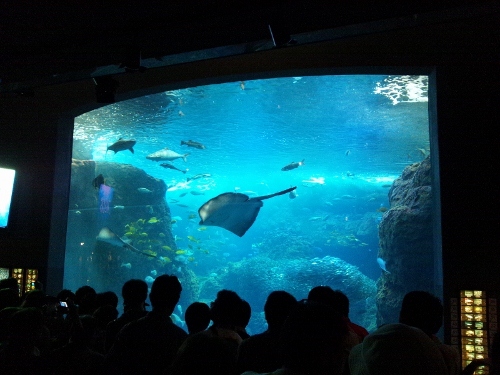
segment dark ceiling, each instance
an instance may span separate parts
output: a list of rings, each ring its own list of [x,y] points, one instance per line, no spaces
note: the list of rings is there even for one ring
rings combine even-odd
[[[162,1],[132,0],[71,1],[47,0],[3,0],[0,7],[0,91],[10,91],[24,85],[49,84],[99,75],[96,71],[101,70],[103,75],[127,67],[134,69],[148,59],[160,65],[171,56],[185,54],[179,62],[190,60],[189,53],[233,45],[243,45],[247,47],[219,54],[252,52],[260,48],[274,48],[269,29],[270,24],[278,47],[285,45],[290,36],[366,23],[425,14],[447,14],[448,10],[486,5],[499,6],[497,2],[477,0],[470,1],[460,0],[410,0],[368,1],[282,0],[278,1],[260,0],[249,1],[207,0]],[[108,66],[115,66],[111,70],[101,69]]]

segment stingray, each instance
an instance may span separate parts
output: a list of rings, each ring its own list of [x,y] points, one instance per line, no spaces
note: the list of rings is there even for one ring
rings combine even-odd
[[[245,234],[248,229],[252,226],[258,214],[260,209],[263,205],[262,201],[276,196],[286,194],[296,189],[296,187],[292,187],[285,190],[269,195],[249,198],[251,197],[241,193],[234,193],[230,192],[221,194],[216,197],[211,199],[201,206],[198,211],[201,219],[199,225],[212,226],[216,226],[224,228],[241,237]]]
[[[126,248],[134,252],[150,257],[154,257],[156,256],[142,251],[136,248],[130,244],[126,241],[122,239],[111,230],[107,227],[103,227],[96,238],[97,240],[108,243],[114,246]]]

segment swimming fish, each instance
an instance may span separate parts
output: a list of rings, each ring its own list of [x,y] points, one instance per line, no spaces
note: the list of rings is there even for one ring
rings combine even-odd
[[[377,262],[380,268],[385,272],[389,274],[390,274],[389,270],[388,272],[386,268],[386,263],[382,258],[378,257],[377,260]]]
[[[110,150],[114,151],[115,155],[118,151],[130,150],[133,154],[134,152],[133,146],[136,144],[136,140],[132,139],[130,140],[126,140],[122,138],[121,137],[118,141],[107,147],[107,151]]]
[[[211,177],[211,174],[207,173],[203,173],[201,174],[197,174],[191,177],[189,177],[185,180],[188,182],[192,180],[194,180],[202,178],[207,178]]]
[[[291,192],[290,190],[289,197],[290,199],[294,199],[299,195],[296,192],[296,190],[292,190]]]
[[[141,193],[152,193],[152,191],[146,188],[142,187],[140,188],[138,188],[137,191]]]
[[[121,266],[122,267],[129,269],[133,268],[132,267],[131,263],[122,263]]]
[[[170,169],[177,170],[185,174],[188,170],[186,169],[187,170],[182,170],[178,168],[171,164],[167,163],[163,163],[159,165],[161,166],[161,167]]]
[[[105,183],[104,178],[102,174],[99,174],[98,176],[93,179],[92,184],[93,185],[95,189],[99,189],[101,185],[103,185]]]
[[[187,160],[188,153],[182,155],[175,152],[166,148],[164,148],[160,150],[146,156],[146,160],[147,159],[155,161],[172,161],[181,158],[186,162]]]
[[[283,171],[288,171],[299,167],[305,164],[305,159],[301,160],[303,161],[297,162],[291,162],[291,163],[287,165],[280,169]]]
[[[181,139],[181,147],[182,145],[186,145],[189,147],[193,147],[199,149],[206,149],[206,147],[202,144],[198,142],[192,141],[193,140],[183,141]]]
[[[193,190],[189,192],[193,195],[204,195],[205,193],[200,191],[194,190]]]
[[[114,246],[126,248],[134,252],[150,257],[155,257],[157,256],[140,250],[131,245],[127,240],[122,239],[107,227],[103,227],[96,238],[99,241],[108,243]]]
[[[145,279],[146,283],[151,284],[153,283],[155,279],[152,277],[148,275],[148,276],[145,277]]]

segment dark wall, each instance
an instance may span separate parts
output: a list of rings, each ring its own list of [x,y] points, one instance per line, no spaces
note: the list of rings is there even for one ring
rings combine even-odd
[[[221,79],[241,79],[279,74],[320,73],[353,73],[380,72],[381,67],[392,67],[395,73],[418,67],[429,73],[435,71],[436,80],[442,215],[444,289],[445,299],[453,295],[461,288],[500,289],[500,277],[498,256],[499,242],[498,188],[495,182],[499,165],[497,139],[499,96],[499,50],[498,15],[492,15],[382,32],[374,32],[329,42],[277,49],[269,51],[149,70],[145,72],[115,76],[120,84],[117,96],[118,100],[141,94]],[[18,175],[12,221],[9,229],[0,231],[0,266],[40,267],[42,280],[48,283],[50,293],[61,287],[65,228],[51,226],[52,218],[63,218],[69,184],[64,162],[69,160],[70,140],[65,138],[57,145],[57,132],[68,134],[68,122],[61,122],[61,117],[69,113],[78,114],[96,105],[92,80],[85,80],[61,85],[36,88],[33,97],[5,94],[0,95],[0,163],[18,169]],[[57,275],[53,280],[47,278],[47,271]],[[57,245],[50,241],[51,237],[60,239]],[[53,262],[48,262],[49,253],[55,255]]]

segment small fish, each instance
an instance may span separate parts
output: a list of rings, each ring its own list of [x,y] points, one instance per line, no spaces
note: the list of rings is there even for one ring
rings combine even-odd
[[[179,197],[183,197],[187,195],[188,192],[184,192],[180,194],[179,193]]]
[[[170,247],[166,245],[162,246],[162,249],[168,251],[172,251],[171,247]]]
[[[197,243],[200,241],[194,237],[190,235],[187,236],[187,237],[189,241],[195,242]]]
[[[152,193],[152,191],[146,188],[142,187],[140,188],[138,188],[137,191],[141,193],[146,193],[144,194]]]
[[[205,193],[200,191],[194,190],[193,190],[189,192],[193,195],[204,195]]]
[[[177,308],[178,310],[180,315],[182,316],[183,314],[183,310],[181,305],[179,304],[178,303]]]
[[[240,83],[240,88],[241,90],[245,90],[245,83],[246,82],[242,81]]]
[[[165,234],[161,232],[159,233],[159,237],[164,238],[165,236]]]
[[[171,218],[173,220],[180,221],[183,219],[179,216],[175,216]]]
[[[157,271],[155,270],[153,270],[150,272],[152,276],[157,276]]]
[[[211,174],[207,173],[203,173],[201,174],[197,174],[191,177],[186,178],[187,182],[198,179],[203,178],[210,178],[211,176]]]
[[[298,193],[297,195],[296,190],[292,190],[291,192],[290,190],[289,197],[291,199],[296,199],[294,198],[298,197]]]
[[[177,250],[175,253],[175,254],[180,255],[186,254],[186,250]]]
[[[186,116],[185,115],[180,109],[178,112],[178,115],[182,117],[182,116]]]
[[[181,146],[184,145],[188,145],[186,146],[191,147],[199,149],[206,149],[206,147],[202,144],[198,142],[192,141],[193,140],[183,141],[181,139]]]
[[[197,217],[197,215],[193,213],[191,214],[189,214],[188,217],[189,220],[196,219]]]
[[[107,151],[110,150],[114,151],[115,155],[118,151],[130,150],[133,154],[134,152],[133,146],[136,144],[136,140],[130,139],[132,140],[126,140],[122,138],[121,137],[118,141],[107,147]]]
[[[186,162],[187,161],[187,157],[190,153],[183,154],[179,154],[167,148],[164,148],[160,150],[146,156],[146,159],[154,161],[172,161],[181,158]]]
[[[105,183],[104,178],[102,174],[99,174],[98,176],[94,178],[92,182],[92,187],[93,185],[95,189],[99,189],[101,185],[103,185]]]
[[[161,221],[159,220],[155,217],[151,217],[148,221],[148,223],[153,224],[159,223]]]
[[[349,155],[351,152],[352,151],[348,150],[345,152],[345,156],[349,156]]]
[[[377,211],[378,212],[379,212],[383,213],[387,211],[389,209],[386,207],[382,206],[378,208]]]
[[[121,266],[122,267],[129,269],[133,268],[132,267],[131,263],[122,263]]]
[[[355,174],[350,172],[346,172],[346,176],[349,177],[354,177],[355,175]]]
[[[389,270],[388,272],[386,268],[386,263],[382,258],[378,257],[377,260],[377,262],[380,268],[385,272],[389,274],[390,274]]]
[[[391,188],[392,186],[392,184],[385,184],[380,187],[384,188]]]
[[[145,279],[146,283],[151,284],[153,283],[155,279],[152,277],[148,275]]]
[[[114,209],[118,209],[122,210],[126,207],[125,206],[121,205],[116,205],[112,208]]]
[[[182,170],[178,168],[171,164],[167,163],[163,163],[159,165],[164,168],[165,168],[179,171],[185,174],[188,170],[189,169],[183,170]]]
[[[356,199],[356,197],[351,195],[343,195],[342,194],[341,199],[345,200],[352,199]]]
[[[160,256],[159,258],[160,262],[165,264],[170,263],[173,261],[168,257]]]
[[[303,161],[297,162],[291,162],[291,163],[287,165],[280,169],[283,171],[288,171],[299,167],[305,164],[305,159],[301,160]]]
[[[203,231],[207,230],[207,227],[203,226],[196,229],[199,231]]]

